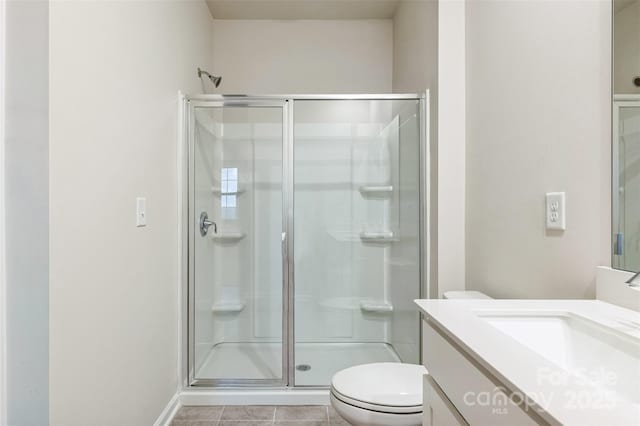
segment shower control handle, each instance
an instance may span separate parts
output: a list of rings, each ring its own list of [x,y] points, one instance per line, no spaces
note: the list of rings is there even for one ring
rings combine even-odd
[[[213,226],[214,232],[215,233],[217,233],[217,224],[214,222],[209,220],[207,212],[203,211],[200,216],[199,227],[201,236],[206,236],[208,231],[209,226]]]

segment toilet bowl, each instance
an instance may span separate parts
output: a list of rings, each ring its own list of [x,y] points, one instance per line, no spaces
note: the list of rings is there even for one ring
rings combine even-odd
[[[354,426],[417,426],[422,424],[422,398],[423,376],[428,371],[421,365],[394,363],[371,363],[348,368],[336,373],[332,379],[330,395],[330,401],[335,410],[346,420]]]
[[[426,368],[420,365],[397,363],[373,363],[351,367],[338,372],[332,378],[330,394],[330,401],[335,410],[348,422],[356,426],[418,426],[422,424],[423,399],[423,377],[427,372]],[[444,294],[445,299],[492,299],[478,291],[452,291]]]

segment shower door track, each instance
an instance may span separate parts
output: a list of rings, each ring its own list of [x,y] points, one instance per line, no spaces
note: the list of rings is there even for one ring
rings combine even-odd
[[[430,193],[428,172],[430,163],[428,143],[429,120],[428,113],[429,91],[423,93],[397,94],[307,94],[275,95],[227,95],[209,94],[181,95],[179,119],[182,128],[179,134],[179,158],[181,181],[179,188],[179,199],[181,203],[179,233],[182,243],[180,249],[180,307],[181,317],[179,358],[181,382],[184,390],[210,390],[231,391],[241,389],[249,391],[288,390],[295,389],[311,391],[316,390],[326,390],[329,386],[295,385],[295,356],[294,311],[295,306],[294,235],[294,213],[293,209],[294,185],[294,102],[300,100],[419,100],[419,241],[419,295],[421,299],[428,295],[429,269],[429,218],[427,202]],[[195,379],[194,340],[194,329],[195,315],[193,247],[195,224],[191,219],[194,185],[194,136],[192,132],[195,122],[192,110],[196,106],[236,107],[277,106],[283,108],[283,182],[282,187],[283,215],[282,266],[283,275],[282,336],[282,379]],[[422,347],[421,322],[420,318],[418,348]],[[421,352],[419,358],[422,363]]]

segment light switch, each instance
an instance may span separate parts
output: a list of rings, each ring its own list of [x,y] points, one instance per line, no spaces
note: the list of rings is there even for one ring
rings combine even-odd
[[[142,197],[136,197],[136,227],[146,227],[146,198]]]
[[[565,192],[553,192],[546,194],[546,228],[552,230],[566,230],[566,217]]]

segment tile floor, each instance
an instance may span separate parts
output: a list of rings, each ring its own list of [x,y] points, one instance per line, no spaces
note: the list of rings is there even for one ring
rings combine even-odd
[[[350,424],[340,417],[331,406],[184,406],[178,412],[172,422],[172,426],[292,426],[296,425],[305,426],[346,426]]]

